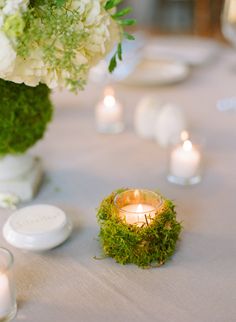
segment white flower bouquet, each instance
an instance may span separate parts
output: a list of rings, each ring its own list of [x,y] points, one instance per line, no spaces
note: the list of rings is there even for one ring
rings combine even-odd
[[[89,70],[96,64],[118,43],[117,48],[108,68],[112,72],[116,65],[117,59],[122,60],[122,50],[121,41],[123,37],[133,39],[132,35],[124,32],[124,26],[133,24],[134,20],[123,18],[130,11],[130,7],[119,11],[116,7],[123,0],[0,0],[0,137],[0,198],[2,193],[9,200],[9,192],[13,199],[27,201],[31,199],[39,184],[42,176],[41,160],[27,154],[27,150],[43,137],[48,123],[52,120],[53,108],[50,98],[50,90],[59,87],[65,87],[73,91],[83,88],[86,83]]]
[[[4,0],[0,0],[0,78],[17,83],[23,83],[29,86],[36,86],[40,83],[46,84],[49,88],[64,87],[74,90],[83,88],[86,82],[89,70],[97,63],[118,43],[118,48],[110,64],[110,72],[115,68],[117,59],[122,59],[121,40],[124,36],[129,39],[134,38],[129,34],[124,32],[123,27],[134,23],[133,19],[124,19],[124,16],[130,12],[130,8],[117,11],[116,6],[124,0]]]

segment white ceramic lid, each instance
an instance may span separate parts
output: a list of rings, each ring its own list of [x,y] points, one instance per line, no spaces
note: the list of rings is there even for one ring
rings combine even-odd
[[[36,251],[48,250],[57,246],[64,242],[69,236],[72,230],[72,225],[66,214],[60,209],[54,206],[48,205],[32,205],[34,206],[29,206],[16,211],[9,217],[3,228],[3,235],[7,242],[16,247],[22,249]]]

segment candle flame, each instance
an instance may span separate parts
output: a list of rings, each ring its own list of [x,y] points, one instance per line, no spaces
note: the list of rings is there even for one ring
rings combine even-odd
[[[182,130],[180,137],[182,141],[190,140],[189,139],[190,137],[188,132],[184,130],[183,132]]]
[[[139,197],[139,193],[140,194],[138,189],[137,188],[134,192],[134,197],[137,198]]]
[[[137,212],[139,213],[143,213],[144,211],[142,204],[139,204],[137,207]]]
[[[192,142],[190,140],[186,140],[183,144],[183,150],[187,152],[191,151],[192,149]]]
[[[104,93],[104,97],[109,96],[115,96],[115,92],[113,88],[110,86],[109,86],[105,88]]]
[[[104,101],[104,105],[109,108],[111,108],[115,106],[116,101],[114,97],[115,96],[110,95],[106,95],[108,96],[105,96]]]

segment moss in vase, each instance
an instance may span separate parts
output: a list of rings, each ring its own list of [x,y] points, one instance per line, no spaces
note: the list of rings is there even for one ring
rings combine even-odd
[[[0,79],[0,155],[23,153],[32,146],[40,139],[42,138],[49,122],[51,121],[53,112],[53,107],[49,97],[50,91],[47,86],[41,84],[36,87],[30,87],[23,84],[16,84],[12,82],[5,81]]]

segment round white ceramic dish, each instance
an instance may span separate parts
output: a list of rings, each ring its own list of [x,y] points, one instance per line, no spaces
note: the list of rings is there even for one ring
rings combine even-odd
[[[41,251],[51,249],[63,243],[69,236],[72,230],[72,226],[71,222],[65,213],[60,209],[54,206],[48,205],[32,205],[34,206],[29,206],[16,211],[9,217],[3,228],[3,235],[7,242],[17,248],[34,251]]]

